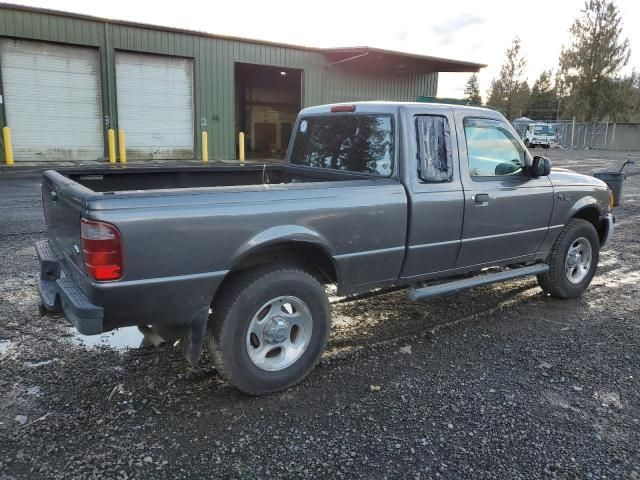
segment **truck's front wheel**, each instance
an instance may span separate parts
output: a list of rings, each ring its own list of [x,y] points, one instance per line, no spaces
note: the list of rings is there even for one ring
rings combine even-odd
[[[580,296],[591,282],[596,271],[599,258],[599,251],[600,245],[597,232],[591,223],[582,219],[573,219],[565,226],[556,240],[548,260],[550,271],[538,276],[538,282],[545,293],[557,298],[572,298]]]
[[[256,395],[266,394],[287,388],[301,381],[311,372],[324,350],[329,332],[330,318],[330,308],[323,286],[309,273],[295,266],[259,268],[238,274],[221,290],[213,307],[213,315],[208,344],[210,354],[219,373],[236,388],[246,393]]]

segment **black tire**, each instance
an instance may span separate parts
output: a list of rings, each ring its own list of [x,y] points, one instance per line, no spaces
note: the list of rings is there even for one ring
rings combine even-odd
[[[242,392],[252,395],[264,395],[285,389],[302,381],[313,369],[324,351],[330,328],[330,309],[328,299],[323,287],[313,275],[297,266],[266,266],[239,273],[225,285],[214,303],[212,321],[209,332],[208,344],[210,355],[218,372],[233,386]],[[261,307],[271,300],[283,296],[293,296],[303,301],[311,315],[312,328],[309,342],[303,354],[291,365],[278,371],[269,371],[259,368],[251,359],[248,352],[247,337],[248,328]]]
[[[555,242],[549,257],[547,261],[550,267],[549,272],[537,276],[538,282],[544,292],[556,298],[574,298],[580,296],[588,287],[592,280],[597,268],[599,257],[600,241],[595,227],[588,221],[581,219],[572,219],[563,229]],[[579,283],[572,283],[569,279],[565,270],[565,262],[570,247],[580,238],[584,238],[590,243],[592,255],[590,266],[586,275]]]

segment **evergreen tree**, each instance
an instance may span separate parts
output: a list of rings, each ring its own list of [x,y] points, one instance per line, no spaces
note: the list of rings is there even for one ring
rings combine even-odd
[[[552,70],[546,70],[541,73],[532,86],[531,93],[527,110],[527,116],[534,119],[547,120],[552,120],[556,118],[558,105],[558,99],[555,86],[552,83]]]
[[[482,100],[480,93],[480,89],[478,77],[476,73],[473,73],[469,78],[466,84],[464,93],[469,105],[481,106]]]
[[[510,120],[523,114],[528,104],[528,98],[530,91],[527,82],[523,79],[524,69],[526,65],[526,60],[521,51],[521,45],[520,40],[516,35],[510,48],[506,50],[506,57],[505,61],[501,67],[499,78],[492,80],[488,94],[487,105],[495,108],[500,111]]]
[[[581,121],[592,121],[601,120],[615,112],[616,99],[612,97],[616,89],[612,89],[612,82],[621,68],[627,64],[630,55],[629,40],[621,38],[621,18],[618,10],[612,0],[586,0],[584,9],[571,27],[572,43],[569,48],[563,48],[560,57],[560,74],[562,86],[567,97],[563,102],[565,113],[569,116],[574,116]]]
[[[609,81],[608,95],[611,101],[610,107],[612,112],[609,116],[609,121],[616,122],[640,122],[640,76],[635,71],[630,75],[623,78],[619,78]]]

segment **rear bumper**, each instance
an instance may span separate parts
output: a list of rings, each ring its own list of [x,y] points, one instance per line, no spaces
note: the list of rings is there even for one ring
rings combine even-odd
[[[37,242],[35,246],[41,266],[40,278],[38,282],[38,289],[43,307],[49,312],[61,312],[74,326],[81,334],[88,335],[100,334],[103,330],[104,311],[102,307],[93,304],[70,276],[62,268],[47,240]]]
[[[58,257],[48,241],[44,240],[35,244],[41,267],[38,288],[44,309],[51,312],[61,312],[81,334],[95,335],[121,327],[143,325],[170,326],[191,324],[203,310],[207,312],[215,293],[228,271],[212,272],[138,280],[110,282],[93,282],[76,271],[72,272],[64,259]]]
[[[81,334],[88,335],[95,335],[103,332],[103,324],[104,312],[102,308],[91,303],[84,294],[73,281],[67,277],[53,281],[49,281],[40,279],[38,283],[38,288],[43,305],[46,310],[52,312],[62,312],[63,314]]]

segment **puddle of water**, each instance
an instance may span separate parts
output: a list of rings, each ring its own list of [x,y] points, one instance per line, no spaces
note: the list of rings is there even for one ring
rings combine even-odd
[[[75,344],[87,347],[97,347],[104,346],[119,350],[131,348],[137,348],[140,346],[143,336],[139,331],[137,327],[125,327],[98,335],[87,336],[80,334],[74,330],[72,339]]]
[[[0,339],[0,355],[4,355],[8,350],[11,344],[11,341],[7,340],[4,340]]]
[[[143,337],[137,327],[126,327],[97,335],[83,335],[75,331],[73,333],[73,342],[84,347],[109,347],[118,350],[123,350],[129,348],[138,348]]]

